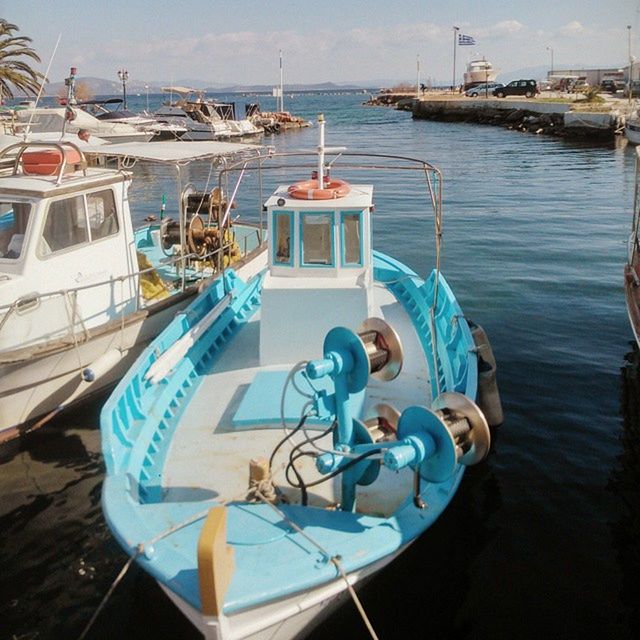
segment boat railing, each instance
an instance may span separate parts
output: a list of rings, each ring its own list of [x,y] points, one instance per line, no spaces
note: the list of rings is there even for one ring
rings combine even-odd
[[[18,348],[35,346],[45,338],[77,341],[81,342],[89,339],[91,331],[104,324],[82,316],[77,299],[85,293],[95,291],[102,287],[108,288],[112,305],[111,322],[123,323],[128,315],[149,309],[163,298],[145,300],[142,289],[145,276],[158,273],[158,264],[115,277],[84,285],[42,293],[36,292],[27,294],[8,304],[0,305],[0,354]],[[180,279],[182,291],[200,284],[205,280],[220,275],[231,260],[231,251],[238,241],[231,236],[217,248],[202,255],[190,252],[186,254],[167,257],[161,266],[165,268],[175,268],[177,277],[189,271],[189,279]],[[23,336],[18,345],[11,343],[12,336],[23,334],[18,325],[24,324],[24,316],[38,310],[42,331]],[[240,261],[262,244],[260,228],[256,227],[254,233],[244,234]],[[194,261],[205,268],[196,270],[192,266]],[[31,326],[37,326],[37,322],[30,322]]]
[[[323,144],[315,151],[301,151],[280,153],[272,152],[266,155],[259,155],[230,164],[221,169],[219,173],[220,189],[227,182],[230,174],[239,173],[238,184],[247,169],[257,168],[259,184],[259,208],[262,215],[262,204],[265,200],[263,172],[301,170],[318,171],[318,158],[321,154],[320,163],[327,169],[327,175],[333,171],[358,172],[362,171],[415,172],[424,176],[427,199],[430,205],[434,223],[435,259],[435,277],[430,304],[429,323],[433,335],[437,337],[438,328],[436,318],[439,311],[438,304],[439,297],[442,231],[442,173],[437,167],[424,160],[402,155],[358,152],[350,152],[343,148],[325,148]],[[434,351],[434,358],[438,360],[438,354]],[[429,218],[426,212],[423,219]],[[439,367],[436,361],[435,370]]]

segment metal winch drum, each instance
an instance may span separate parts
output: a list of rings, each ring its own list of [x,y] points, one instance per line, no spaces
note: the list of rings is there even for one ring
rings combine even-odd
[[[436,398],[429,409],[421,406],[413,406],[406,409],[402,414],[398,423],[397,439],[401,441],[416,436],[420,438],[427,434],[432,439],[435,446],[433,452],[422,459],[417,468],[423,479],[433,482],[443,482],[454,473],[456,464],[473,465],[484,459],[488,453],[491,439],[489,427],[483,413],[475,403],[463,394],[456,392],[445,392]],[[389,460],[390,466],[394,467],[393,462]]]
[[[200,192],[195,190],[192,185],[188,185],[182,192],[182,210],[184,211],[187,249],[194,259],[199,260],[207,258],[215,251],[220,248],[222,234],[218,226],[218,221],[221,213],[227,205],[225,197],[217,187],[210,192]],[[181,233],[180,222],[167,217],[162,221],[160,235],[162,248],[166,253],[172,250],[175,245],[181,246]]]

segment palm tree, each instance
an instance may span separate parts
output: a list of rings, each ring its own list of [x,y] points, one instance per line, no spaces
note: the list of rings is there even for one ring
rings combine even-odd
[[[18,31],[19,27],[0,18],[0,103],[2,97],[14,97],[13,90],[17,89],[27,94],[37,94],[44,76],[41,72],[34,70],[23,58],[29,58],[40,63],[39,55],[29,46],[33,39],[25,36],[15,36],[14,32]]]

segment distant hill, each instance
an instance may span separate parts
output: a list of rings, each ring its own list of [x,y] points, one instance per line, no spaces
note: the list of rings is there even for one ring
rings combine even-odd
[[[274,85],[269,84],[253,85],[216,85],[200,81],[182,79],[170,81],[152,81],[148,82],[132,81],[127,82],[127,93],[134,94],[155,93],[161,93],[162,87],[175,86],[190,87],[210,93],[271,93]],[[364,89],[372,85],[355,83],[347,84],[339,84],[328,82],[310,85],[298,84],[285,84],[284,89],[286,93],[305,91],[339,91]],[[120,94],[122,90],[122,83],[117,79],[113,80],[91,77],[77,77],[75,81],[85,83],[94,95],[105,95]],[[57,96],[64,87],[64,81],[48,83],[45,87],[45,96]]]

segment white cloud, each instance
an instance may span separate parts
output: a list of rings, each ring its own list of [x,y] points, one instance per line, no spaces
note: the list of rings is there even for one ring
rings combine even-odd
[[[586,30],[584,26],[578,21],[571,21],[562,27],[559,31],[560,35],[569,37],[581,35],[585,34]]]
[[[489,34],[494,35],[509,34],[518,33],[524,29],[524,25],[516,20],[506,20],[495,24],[488,30]]]

